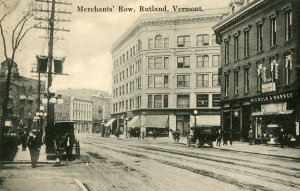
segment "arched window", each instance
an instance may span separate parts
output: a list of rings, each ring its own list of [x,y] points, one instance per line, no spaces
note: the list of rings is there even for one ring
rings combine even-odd
[[[163,44],[162,37],[161,35],[157,35],[155,38],[155,48],[163,48]]]

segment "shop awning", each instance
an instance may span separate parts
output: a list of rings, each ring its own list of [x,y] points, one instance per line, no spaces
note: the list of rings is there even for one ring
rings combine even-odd
[[[196,117],[197,121],[196,120],[197,126],[220,126],[220,115],[201,115]]]
[[[113,119],[109,119],[111,120],[107,122],[104,126],[107,126],[105,127],[110,126],[112,125],[112,124],[116,119],[117,118],[111,118]]]
[[[252,116],[261,116],[276,115],[283,115],[292,114],[293,112],[293,110],[285,110],[287,111],[273,112],[254,112],[253,111]]]
[[[168,125],[168,115],[148,115],[147,114],[146,119],[145,127],[162,128],[166,128]]]
[[[128,123],[128,127],[133,128],[140,127],[140,117],[138,116],[134,116]]]

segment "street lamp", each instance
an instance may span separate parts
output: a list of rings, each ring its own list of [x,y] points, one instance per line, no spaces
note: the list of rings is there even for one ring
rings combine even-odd
[[[127,123],[129,119],[127,116],[125,119],[125,126],[126,124],[125,129],[126,127],[125,132],[126,130],[125,134],[126,133],[125,135],[127,139],[128,137],[128,128]]]
[[[196,119],[198,112],[198,110],[195,110],[193,111],[195,120],[195,126],[194,124],[195,128],[197,124]]]
[[[54,136],[55,138],[54,129],[54,105],[55,103],[62,104],[63,104],[63,100],[61,96],[62,95],[55,96],[56,88],[55,90],[54,86],[50,86],[48,89],[48,94],[44,94],[44,96],[42,99],[42,103],[46,105],[47,105],[47,110],[48,114],[46,114],[47,120],[47,125],[45,129],[46,147],[46,153],[52,153],[54,150]]]

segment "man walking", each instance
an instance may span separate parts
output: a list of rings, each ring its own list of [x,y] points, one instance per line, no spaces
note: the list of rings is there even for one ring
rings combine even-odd
[[[29,137],[28,138],[27,144],[29,149],[31,158],[31,162],[32,168],[35,168],[36,166],[37,161],[39,157],[40,145],[39,140],[37,134],[37,130],[33,129]]]

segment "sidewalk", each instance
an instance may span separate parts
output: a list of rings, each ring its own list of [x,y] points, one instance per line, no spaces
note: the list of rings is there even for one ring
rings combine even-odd
[[[250,146],[248,142],[233,142],[233,146],[228,143],[228,145],[221,145],[223,144],[222,142],[220,147],[216,145],[216,141],[212,144],[214,145],[214,149],[222,150],[226,150],[238,152],[249,153],[262,155],[275,156],[300,160],[300,150],[299,148],[289,147],[281,148],[280,145],[271,145],[261,144],[251,145]],[[182,144],[186,144],[186,138],[181,138],[179,142]],[[193,146],[195,145],[190,145]]]
[[[10,163],[30,163],[30,155],[29,150],[27,147],[26,151],[22,151],[22,147],[20,144],[18,147],[18,150],[15,156],[13,161]],[[54,164],[56,162],[52,160],[47,160],[46,149],[45,145],[42,145],[41,148],[39,158],[37,163],[38,163]],[[8,161],[7,163],[9,163]]]

